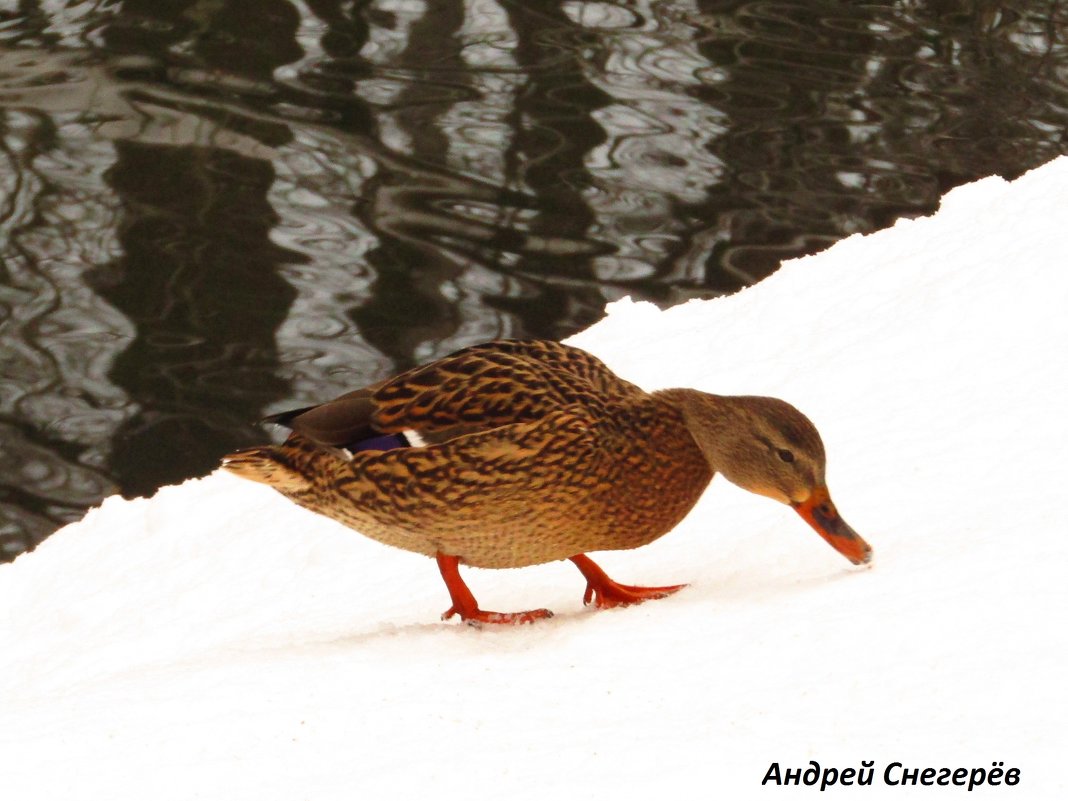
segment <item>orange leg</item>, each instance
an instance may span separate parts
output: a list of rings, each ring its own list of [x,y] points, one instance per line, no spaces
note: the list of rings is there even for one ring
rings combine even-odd
[[[463,621],[473,623],[518,624],[532,623],[536,620],[551,617],[553,613],[547,609],[538,609],[515,613],[490,612],[479,609],[477,602],[472,593],[461,577],[458,570],[459,557],[438,552],[436,558],[439,568],[452,600],[452,605],[442,616],[443,621],[458,613]]]
[[[677,585],[657,587],[643,587],[618,584],[607,576],[605,572],[586,555],[580,554],[570,558],[587,580],[587,586],[583,600],[587,605],[593,601],[597,608],[610,608],[640,603],[647,600],[662,598],[674,593],[688,585]]]

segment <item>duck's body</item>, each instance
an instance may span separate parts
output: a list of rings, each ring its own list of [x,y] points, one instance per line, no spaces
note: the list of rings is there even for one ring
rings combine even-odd
[[[595,421],[580,404],[559,409],[538,422],[505,426],[425,447],[401,447],[380,451],[357,450],[351,458],[295,432],[276,453],[276,467],[267,482],[300,505],[332,518],[386,544],[433,557],[439,552],[458,556],[465,565],[488,568],[515,568],[562,559],[587,551],[637,548],[668,532],[688,513],[712,477],[710,468],[673,409],[652,397],[618,403],[611,418]],[[244,475],[238,465],[251,454],[230,458],[226,467]]]
[[[649,393],[613,374],[601,361],[578,349],[549,341],[499,341],[470,348],[328,403],[269,418],[294,430],[283,446],[248,449],[228,456],[223,465],[239,475],[268,484],[297,503],[386,544],[437,558],[454,600],[453,610],[466,619],[519,623],[549,614],[543,610],[510,616],[480,611],[456,572],[457,563],[490,568],[518,567],[571,558],[588,579],[587,601],[594,593],[601,607],[666,595],[678,587],[634,588],[612,583],[584,554],[589,551],[637,548],[672,530],[692,508],[717,470],[750,489],[799,507],[822,487],[822,444],[808,420],[786,403],[766,398],[729,398],[682,388]],[[821,533],[853,561],[866,561],[871,550],[834,514]],[[789,466],[803,475],[783,487],[781,452],[812,453],[811,464]],[[759,458],[744,458],[751,445]]]

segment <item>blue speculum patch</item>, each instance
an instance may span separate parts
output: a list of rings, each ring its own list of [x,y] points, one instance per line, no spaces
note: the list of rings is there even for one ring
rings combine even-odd
[[[349,449],[351,452],[368,451],[383,451],[398,448],[409,447],[410,443],[406,437],[402,434],[385,434],[369,438],[353,444]]]

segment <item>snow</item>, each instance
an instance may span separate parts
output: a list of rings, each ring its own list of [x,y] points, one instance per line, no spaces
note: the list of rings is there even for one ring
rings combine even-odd
[[[784,397],[817,422],[828,448],[829,484],[842,515],[876,550],[872,567],[852,568],[787,508],[717,480],[692,514],[671,534],[647,548],[598,556],[611,576],[627,583],[691,584],[676,596],[626,609],[597,611],[581,606],[582,578],[567,562],[510,571],[464,571],[483,607],[505,610],[547,606],[558,614],[533,626],[479,629],[437,619],[449,601],[432,561],[377,544],[290,504],[271,490],[219,472],[132,502],[115,497],[0,571],[0,793],[4,799],[124,799],[583,798],[669,796],[743,799],[814,791],[761,787],[769,766],[850,768],[874,761],[874,784],[828,791],[863,798],[959,796],[965,788],[886,786],[885,767],[1019,768],[1020,785],[979,788],[988,797],[1064,799],[1067,628],[1066,396],[1068,157],[1007,183],[995,177],[953,190],[935,215],[841,242],[822,254],[794,262],[740,295],[661,310],[628,301],[612,304],[605,319],[572,340],[646,388],[677,386]]]

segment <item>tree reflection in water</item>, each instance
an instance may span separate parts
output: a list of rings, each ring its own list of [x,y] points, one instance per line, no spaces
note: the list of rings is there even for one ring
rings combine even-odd
[[[121,4],[23,4],[0,19],[0,547],[9,559],[110,493],[141,494],[211,469],[220,454],[264,437],[249,421],[284,406],[317,400],[476,341],[502,336],[562,337],[598,319],[605,302],[627,294],[662,304],[733,291],[772,272],[780,262],[905,216],[928,213],[950,187],[993,173],[1011,177],[1068,150],[1068,12],[1058,3],[855,4],[811,2],[501,2],[497,0],[359,3],[325,0],[207,3],[130,0]]]

